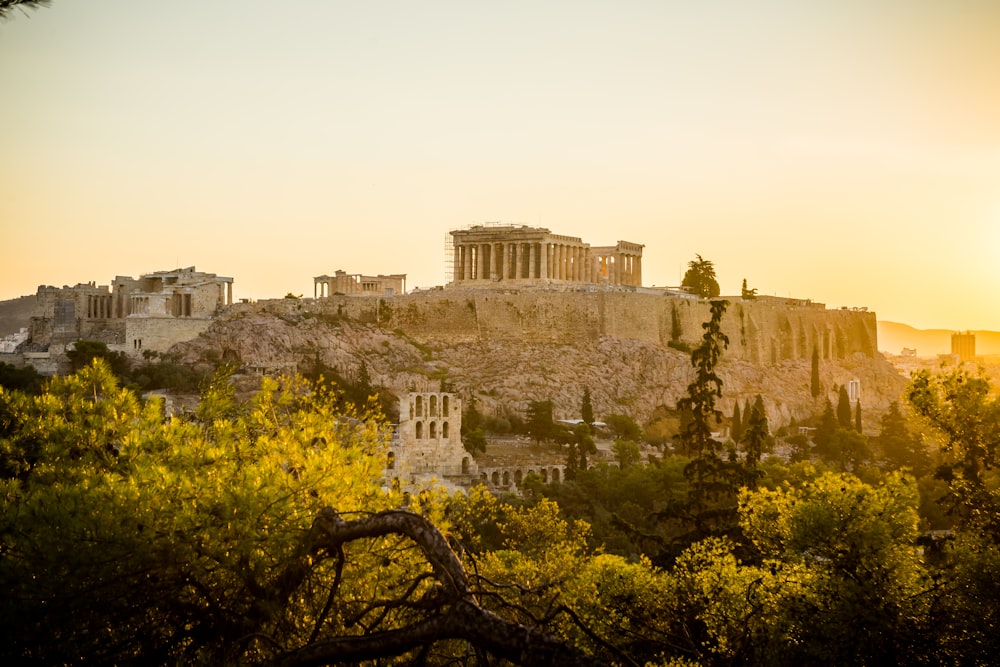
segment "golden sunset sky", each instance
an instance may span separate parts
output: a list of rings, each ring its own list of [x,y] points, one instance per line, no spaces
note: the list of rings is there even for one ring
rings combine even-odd
[[[409,287],[444,284],[447,231],[489,221],[542,226],[598,246],[626,240],[645,244],[644,283],[674,286],[696,252],[715,263],[723,294],[738,294],[743,278],[761,293],[814,299],[831,307],[866,306],[883,319],[925,328],[1000,329],[1000,4],[997,0],[602,2],[417,2],[303,0],[294,3],[107,0],[54,0],[51,7],[0,23],[0,299],[35,293],[38,284],[111,283],[112,278],[188,266],[234,278],[237,299],[313,293],[312,276],[334,273],[407,273]]]

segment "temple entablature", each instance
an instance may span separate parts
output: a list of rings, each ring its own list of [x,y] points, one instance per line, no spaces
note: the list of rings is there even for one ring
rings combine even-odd
[[[406,274],[397,274],[370,276],[359,274],[350,274],[338,269],[333,276],[325,275],[314,277],[314,298],[327,297],[335,295],[366,296],[390,296],[406,294]]]
[[[452,231],[453,265],[451,287],[495,286],[497,282],[513,286],[541,284],[585,284],[636,287],[642,286],[641,263],[643,245],[619,240],[615,246],[592,247],[579,237],[553,234],[548,228],[498,224],[494,225],[474,225],[466,229]]]

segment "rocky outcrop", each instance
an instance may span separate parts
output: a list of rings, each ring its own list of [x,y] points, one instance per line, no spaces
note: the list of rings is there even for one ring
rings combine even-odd
[[[232,306],[202,336],[172,349],[188,362],[221,357],[234,359],[253,369],[309,371],[320,362],[350,377],[364,361],[372,380],[400,395],[408,391],[438,391],[443,383],[464,397],[475,396],[483,411],[521,413],[530,400],[553,400],[556,418],[577,418],[584,386],[590,388],[596,414],[625,413],[642,422],[660,405],[674,407],[693,377],[689,355],[682,348],[698,344],[708,312],[707,303],[661,296],[612,292],[468,292],[444,290],[427,294],[383,299],[351,297],[310,300],[285,299]],[[763,396],[773,425],[815,414],[829,395],[836,402],[835,387],[855,378],[861,380],[863,412],[877,414],[899,397],[905,382],[876,351],[875,314],[741,301],[730,305],[723,324],[731,343],[718,370],[724,382],[720,408],[729,415],[735,403]],[[812,349],[821,351],[820,376],[825,392],[816,400],[809,394]]]

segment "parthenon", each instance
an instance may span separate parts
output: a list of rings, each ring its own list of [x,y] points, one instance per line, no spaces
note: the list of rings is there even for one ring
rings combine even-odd
[[[641,270],[642,244],[620,241],[613,246],[591,246],[578,237],[553,234],[549,229],[522,225],[474,225],[466,229],[452,231],[454,254],[452,286],[493,285],[498,282],[525,285],[533,284],[572,283],[639,287],[642,283]]]

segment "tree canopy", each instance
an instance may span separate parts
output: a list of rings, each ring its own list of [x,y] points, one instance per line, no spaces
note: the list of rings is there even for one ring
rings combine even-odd
[[[705,298],[713,298],[719,296],[720,288],[716,278],[715,268],[711,260],[705,260],[699,253],[696,258],[688,263],[688,268],[681,282],[681,287],[687,289],[692,293]]]

